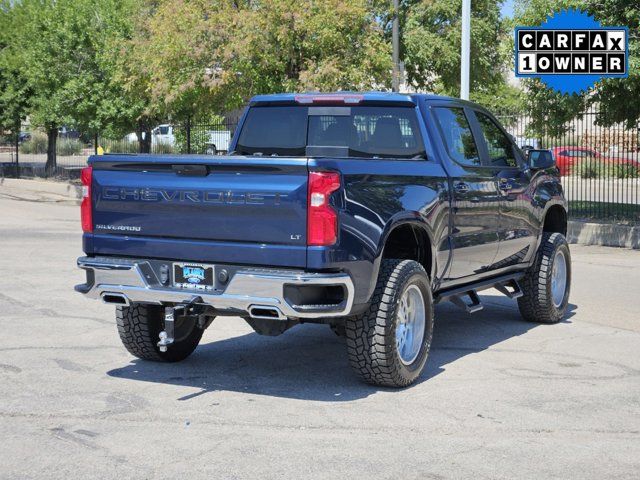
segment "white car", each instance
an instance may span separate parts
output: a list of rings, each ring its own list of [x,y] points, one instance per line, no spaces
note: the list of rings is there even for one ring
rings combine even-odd
[[[226,152],[228,151],[231,138],[231,132],[227,130],[216,130],[214,131],[208,131],[209,138],[207,142],[207,149],[205,153],[214,155],[222,151]]]
[[[152,136],[151,141],[152,145],[159,144],[166,144],[174,147],[175,141],[175,137],[173,131],[173,127],[168,124],[163,124],[158,126],[151,131]],[[137,142],[138,138],[137,133],[133,132],[127,135],[126,135],[125,139],[130,142]],[[145,139],[145,132],[142,132],[142,138]]]
[[[206,132],[208,136],[206,143],[206,154],[214,155],[220,152],[224,152],[228,151],[229,146],[231,139],[231,132],[228,130],[210,130]],[[163,144],[171,146],[175,146],[176,141],[173,126],[168,124],[162,124],[152,130],[152,145]],[[130,142],[138,142],[137,134],[135,132],[127,135],[125,139]],[[144,139],[144,131],[142,134]]]
[[[163,144],[173,146],[175,145],[175,137],[173,131],[173,127],[167,124],[163,124],[158,126],[152,130],[152,144]]]

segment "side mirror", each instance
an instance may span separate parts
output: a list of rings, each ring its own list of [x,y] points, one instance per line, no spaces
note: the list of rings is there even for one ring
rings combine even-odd
[[[527,161],[531,169],[536,170],[542,170],[551,168],[556,166],[555,159],[552,152],[549,150],[529,149],[531,150],[527,150]]]

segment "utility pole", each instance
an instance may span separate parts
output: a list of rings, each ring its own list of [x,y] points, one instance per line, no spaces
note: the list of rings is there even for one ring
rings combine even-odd
[[[16,170],[16,178],[20,178],[19,152],[20,141],[21,123],[19,119],[16,122],[15,132],[15,136]]]
[[[392,83],[392,90],[399,93],[400,83],[399,47],[399,0],[393,0],[393,10],[392,33],[392,60],[393,64]]]
[[[462,0],[462,20],[461,43],[461,85],[460,98],[464,100],[468,100],[470,87],[469,86],[470,64],[470,27],[471,5],[471,0]]]

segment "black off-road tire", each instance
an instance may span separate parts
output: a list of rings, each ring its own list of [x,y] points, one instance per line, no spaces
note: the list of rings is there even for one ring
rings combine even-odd
[[[342,338],[346,337],[346,331],[345,324],[343,323],[333,323],[329,325],[333,333],[337,336]]]
[[[178,362],[188,357],[198,345],[203,333],[202,329],[193,322],[182,322],[176,317],[176,341],[168,347],[166,352],[161,352],[157,344],[159,340],[159,334],[164,328],[164,311],[163,306],[143,304],[132,304],[128,307],[116,307],[116,317],[118,332],[121,340],[126,349],[133,355],[141,359],[162,362]]]
[[[369,308],[363,314],[346,319],[346,341],[350,364],[365,382],[376,385],[391,387],[405,387],[413,383],[421,374],[426,363],[433,334],[433,302],[429,277],[422,266],[418,262],[411,260],[388,259],[382,261],[377,283]],[[421,290],[425,304],[425,327],[424,336],[418,355],[411,364],[405,365],[401,360],[396,344],[397,307],[403,293],[409,286],[415,284]]]
[[[521,315],[526,321],[549,324],[559,323],[564,317],[568,306],[571,282],[571,268],[570,253],[567,241],[561,233],[548,232],[543,234],[543,238],[534,263],[520,283],[524,295],[518,299],[518,304]],[[554,305],[551,287],[553,264],[558,250],[562,250],[565,256],[566,264],[566,287],[563,299],[559,306]]]

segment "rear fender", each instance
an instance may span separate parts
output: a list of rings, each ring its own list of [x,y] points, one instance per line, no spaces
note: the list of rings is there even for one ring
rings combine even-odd
[[[437,270],[437,252],[434,243],[434,233],[432,227],[422,219],[421,215],[417,212],[405,211],[394,215],[390,221],[385,226],[380,238],[374,262],[373,273],[368,291],[368,298],[372,296],[376,285],[380,267],[388,240],[393,231],[399,227],[409,225],[417,227],[425,232],[428,238],[431,257],[431,269],[427,273],[431,279],[435,278]]]

